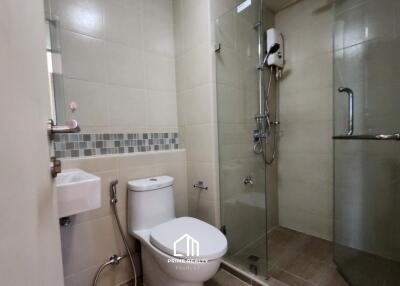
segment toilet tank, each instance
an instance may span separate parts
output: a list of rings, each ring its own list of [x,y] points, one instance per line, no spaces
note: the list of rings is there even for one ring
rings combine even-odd
[[[173,219],[175,216],[173,188],[174,178],[167,176],[161,176],[157,177],[145,178],[143,179],[128,181],[128,232],[133,235],[136,230],[150,229],[162,223]]]

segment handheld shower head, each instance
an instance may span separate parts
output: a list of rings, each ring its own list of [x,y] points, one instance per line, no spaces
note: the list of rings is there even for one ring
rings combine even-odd
[[[275,44],[271,46],[267,54],[270,55],[274,54],[275,53],[280,49],[280,45],[279,43],[275,43]]]
[[[262,69],[263,68],[266,66],[268,59],[271,55],[277,53],[280,48],[280,44],[278,43],[276,43],[272,45],[269,49],[265,57],[264,58],[262,65]]]

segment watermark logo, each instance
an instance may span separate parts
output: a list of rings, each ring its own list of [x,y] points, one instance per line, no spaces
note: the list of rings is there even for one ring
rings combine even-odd
[[[173,244],[174,252],[174,258],[168,259],[168,263],[173,263],[178,264],[177,269],[184,270],[193,269],[193,266],[197,266],[198,269],[198,264],[203,264],[208,262],[208,259],[203,259],[199,258],[200,254],[200,245],[199,241],[187,234],[185,234],[180,237],[174,241],[174,246]],[[178,251],[179,248],[182,249],[182,245],[185,250],[184,255]]]
[[[174,256],[177,257],[183,257],[183,255],[177,252],[177,246],[182,243],[186,243],[186,257],[192,257],[199,256],[199,242],[188,234],[184,234],[184,235],[174,241]]]

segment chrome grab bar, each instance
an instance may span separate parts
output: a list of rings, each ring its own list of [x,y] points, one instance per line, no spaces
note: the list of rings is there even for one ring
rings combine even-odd
[[[349,88],[345,87],[339,87],[338,90],[341,93],[345,92],[348,96],[348,112],[349,116],[348,121],[348,130],[347,135],[352,135],[354,130],[354,95],[353,91]]]
[[[51,119],[49,119],[48,124],[48,133],[50,138],[54,138],[54,134],[73,133],[77,133],[81,130],[77,121],[75,120],[71,120],[67,122],[67,125],[63,126],[61,126],[55,125],[54,121]]]
[[[369,134],[361,135],[341,135],[333,136],[333,139],[346,140],[344,139],[351,140],[400,140],[400,133],[395,133],[393,134],[377,134],[367,135]]]

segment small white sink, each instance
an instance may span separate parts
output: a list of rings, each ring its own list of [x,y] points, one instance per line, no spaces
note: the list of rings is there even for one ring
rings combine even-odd
[[[71,169],[65,170],[56,176],[56,187],[58,199],[58,210],[59,218],[74,215],[83,212],[99,208],[101,207],[101,179],[96,176],[79,169]]]

